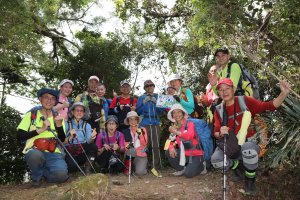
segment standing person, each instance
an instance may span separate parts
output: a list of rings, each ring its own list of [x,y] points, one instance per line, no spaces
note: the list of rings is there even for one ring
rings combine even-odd
[[[166,156],[170,164],[173,168],[177,170],[173,175],[178,176],[184,175],[186,177],[191,178],[195,176],[200,174],[204,169],[204,164],[203,166],[204,158],[204,154],[203,150],[201,150],[197,134],[195,131],[194,123],[191,121],[187,122],[188,114],[186,110],[182,106],[182,105],[177,103],[173,105],[168,113],[168,119],[175,124],[169,127],[170,134],[176,137],[175,141],[172,141],[169,145],[168,149],[166,152]],[[185,126],[187,128],[185,131]]]
[[[125,141],[123,133],[120,132],[116,130],[118,126],[118,121],[117,117],[113,115],[109,115],[105,124],[105,130],[99,134],[98,135],[96,140],[96,144],[98,148],[98,152],[97,156],[96,161],[99,165],[101,173],[105,173],[109,171],[109,172],[113,174],[118,174],[121,170],[125,169],[124,168],[123,164],[119,160],[124,153],[125,151]]]
[[[17,128],[17,139],[22,142],[27,141],[23,151],[28,166],[31,172],[31,178],[35,187],[39,187],[41,178],[44,176],[48,182],[55,183],[60,183],[66,181],[68,177],[67,165],[64,159],[64,156],[58,147],[56,147],[57,142],[56,142],[54,134],[62,141],[64,141],[66,137],[64,127],[64,118],[60,115],[54,116],[52,110],[58,100],[58,91],[46,88],[42,88],[37,92],[37,96],[42,106],[39,110],[32,111],[27,113],[26,114],[20,123]]]
[[[124,80],[120,82],[120,89],[121,95],[119,96],[114,97],[110,105],[110,114],[112,115],[116,115],[118,119],[119,125],[118,130],[122,132],[123,132],[123,129],[127,129],[129,126],[124,124],[124,119],[125,119],[128,112],[137,110],[136,109],[136,107],[137,99],[132,96],[131,95],[131,87],[128,81],[126,80]]]
[[[72,92],[74,84],[73,81],[72,81],[68,79],[64,79],[60,82],[59,87],[59,97],[58,104],[52,108],[64,117],[64,120],[68,120],[68,108],[71,106],[72,102],[70,96]]]
[[[261,147],[255,143],[253,136],[256,133],[248,132],[249,122],[248,125],[244,119],[246,115],[250,117],[267,110],[272,111],[279,107],[290,92],[290,85],[285,81],[280,81],[280,86],[281,92],[277,98],[269,102],[263,102],[247,96],[243,97],[248,110],[241,115],[241,106],[238,100],[239,97],[234,97],[235,89],[232,79],[226,78],[219,81],[217,88],[219,95],[223,100],[222,104],[218,105],[214,114],[214,135],[218,141],[219,144],[211,158],[212,165],[216,168],[223,168],[223,151],[222,142],[224,139],[224,135],[227,135],[228,144],[227,147],[226,154],[229,159],[226,167],[235,170],[235,174],[239,180],[245,178],[245,190],[246,194],[255,195],[256,193],[255,181],[256,175],[256,171],[258,167],[258,157]],[[228,121],[227,125],[223,125],[223,113],[227,111]]]
[[[147,147],[148,143],[147,130],[143,127],[140,128],[139,125],[141,123],[142,119],[135,111],[131,111],[129,112],[128,112],[126,117],[124,120],[124,124],[129,126],[128,128],[123,131],[125,138],[126,147],[125,156],[125,162],[126,168],[124,172],[125,174],[129,174],[129,169],[130,167],[132,172],[134,168],[135,173],[138,175],[145,175],[147,172],[147,166],[148,162],[147,155]]]
[[[169,77],[168,84],[168,85],[174,88],[175,88],[176,91],[174,96],[173,96],[176,101],[182,105],[184,109],[188,112],[189,116],[190,114],[191,116],[194,111],[195,106],[194,105],[194,97],[192,92],[189,88],[185,88],[182,86],[183,80],[178,74],[173,74]]]
[[[105,123],[105,119],[101,118],[101,111],[103,107],[103,104],[101,104],[101,101],[99,97],[97,96],[96,91],[97,86],[99,83],[99,78],[96,76],[91,76],[88,80],[88,90],[83,93],[78,95],[75,99],[75,102],[81,102],[85,105],[84,106],[88,108],[90,112],[90,117],[88,121],[88,122],[94,130],[95,127],[98,134],[100,131],[100,125]]]
[[[145,127],[147,131],[148,135],[149,152],[151,149],[152,153],[152,166],[151,172],[156,176],[161,177],[161,176],[157,170],[162,168],[160,151],[160,147],[159,146],[161,133],[159,116],[157,116],[165,111],[165,109],[159,108],[156,107],[156,103],[158,95],[158,94],[154,93],[155,84],[150,80],[145,80],[144,85],[145,94],[144,94],[138,98],[137,107],[137,114],[143,117],[141,124],[141,126]]]
[[[105,98],[106,90],[106,88],[104,84],[102,83],[100,83],[97,85],[96,92],[97,95],[103,103],[103,112],[102,110],[101,114],[104,113],[105,120],[107,119],[109,110],[110,103],[108,99]],[[101,128],[106,128],[104,127],[106,126],[102,127]],[[102,115],[101,117],[103,117]],[[101,129],[103,130],[105,129]]]
[[[96,156],[97,150],[97,146],[93,142],[96,137],[97,133],[95,129],[92,130],[91,126],[87,122],[89,116],[89,112],[82,102],[75,102],[70,109],[68,113],[69,119],[65,124],[66,128],[67,136],[66,140],[65,145],[68,150],[78,164],[79,165],[85,165],[85,173],[89,175],[91,168],[91,164]],[[73,160],[72,160],[68,154],[65,159],[68,166],[68,171],[71,172],[77,171],[77,167]]]

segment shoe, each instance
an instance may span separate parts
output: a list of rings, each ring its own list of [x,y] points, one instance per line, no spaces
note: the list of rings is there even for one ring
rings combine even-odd
[[[163,176],[154,168],[152,168],[151,171],[152,174],[157,177],[161,178]]]
[[[205,160],[203,163],[204,168],[202,172],[199,174],[203,174],[202,175],[207,173],[206,162]]]
[[[37,188],[41,186],[41,185],[40,181],[33,180],[32,185],[33,187]]]
[[[184,173],[186,168],[184,166],[184,169],[180,171],[175,171],[177,172],[172,173],[172,175],[177,176],[182,176]]]
[[[255,196],[257,191],[256,190],[255,182],[255,178],[251,178],[245,177],[245,194],[248,195]]]

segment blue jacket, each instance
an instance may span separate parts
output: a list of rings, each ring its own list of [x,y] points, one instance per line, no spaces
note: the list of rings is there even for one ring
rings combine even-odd
[[[74,118],[73,120],[72,118],[71,123],[72,127],[70,128],[69,125],[69,121],[67,121],[65,122],[66,132],[66,136],[68,137],[70,133],[70,129],[76,129],[76,134],[78,138],[79,143],[89,143],[91,139],[92,129],[89,123],[86,123],[86,126],[84,131],[83,129],[84,121],[82,120],[81,119],[78,125],[77,125]],[[76,139],[75,138],[71,141],[68,142],[71,144],[76,144],[78,143]],[[69,141],[69,138],[68,139]]]
[[[140,125],[142,126],[149,125],[159,125],[160,123],[159,117],[158,115],[163,113],[166,110],[163,108],[157,108],[155,103],[152,101],[148,101],[145,103],[144,104],[144,100],[147,95],[148,94],[143,94],[143,95],[139,97],[137,103],[136,108],[137,114],[143,117],[142,121]],[[157,101],[158,95],[156,93],[152,95],[153,98],[154,96]]]

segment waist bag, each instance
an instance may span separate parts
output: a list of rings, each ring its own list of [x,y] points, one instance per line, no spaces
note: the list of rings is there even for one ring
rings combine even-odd
[[[35,140],[33,144],[35,148],[41,151],[45,151],[48,150],[50,152],[54,152],[56,148],[57,142],[54,138],[47,139],[43,138],[39,138]]]
[[[229,158],[233,159],[237,159],[240,156],[241,152],[241,147],[242,146],[238,145],[238,140],[235,134],[231,131],[230,131],[227,137],[226,142],[226,154]],[[217,145],[224,153],[224,137],[217,141]]]

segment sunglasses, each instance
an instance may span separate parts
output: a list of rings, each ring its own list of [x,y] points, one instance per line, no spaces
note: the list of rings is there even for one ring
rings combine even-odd
[[[155,87],[155,85],[153,84],[149,84],[151,85],[146,85],[145,88],[151,87]]]

